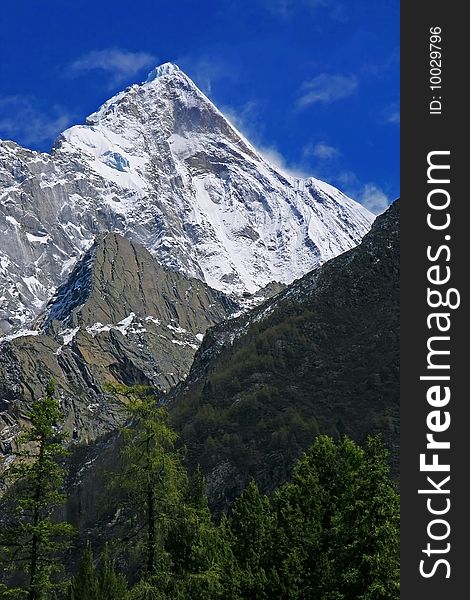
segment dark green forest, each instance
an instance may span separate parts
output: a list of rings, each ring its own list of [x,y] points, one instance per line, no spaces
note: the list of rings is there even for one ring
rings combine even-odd
[[[109,540],[100,552],[77,536],[70,524],[60,518],[60,508],[65,502],[66,454],[59,401],[51,384],[43,398],[33,404],[30,416],[31,428],[21,437],[13,467],[9,471],[12,487],[1,503],[2,526],[0,536],[0,598],[34,600],[123,600],[140,599],[177,600],[244,599],[392,600],[399,597],[399,499],[394,481],[390,478],[388,454],[379,437],[370,437],[360,446],[347,436],[337,439],[323,435],[317,436],[296,463],[290,478],[266,496],[252,479],[230,508],[215,521],[207,503],[204,478],[198,468],[188,477],[186,453],[179,447],[176,433],[169,425],[168,413],[153,390],[145,388],[122,388],[116,391],[127,399],[124,404],[128,419],[123,432],[119,466],[109,477],[109,494],[120,522],[120,536]],[[70,570],[71,556],[81,554],[78,569]]]
[[[215,485],[211,500],[221,511],[243,490],[250,478],[254,478],[265,491],[272,491],[290,476],[292,465],[318,434],[325,434],[337,439],[346,434],[361,443],[370,435],[381,433],[385,444],[391,451],[393,474],[398,474],[399,416],[399,205],[397,200],[374,224],[359,246],[329,262],[296,282],[284,292],[251,313],[248,318],[241,317],[218,325],[208,331],[188,379],[173,391],[174,401],[170,407],[172,424],[189,450],[191,469],[199,464],[209,479],[222,482]]]

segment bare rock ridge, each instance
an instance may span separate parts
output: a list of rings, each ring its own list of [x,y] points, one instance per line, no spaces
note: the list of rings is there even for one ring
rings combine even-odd
[[[66,426],[75,439],[88,442],[118,426],[121,416],[118,406],[103,388],[106,383],[151,384],[165,391],[185,377],[207,328],[229,317],[238,306],[221,292],[213,290],[204,283],[162,267],[144,247],[111,232],[99,237],[74,268],[65,283],[61,286],[30,334],[0,340],[0,447],[7,461],[11,444],[18,432],[30,401],[41,396],[48,380],[56,381],[67,421]]]
[[[325,261],[357,245],[370,226],[374,215],[333,187],[318,180],[292,178],[265,160],[179,68],[168,64],[156,68],[142,85],[133,85],[111,98],[82,125],[72,127],[59,136],[50,154],[31,151],[9,141],[0,141],[0,335],[7,336],[28,328],[97,237],[110,230],[143,245],[162,265],[187,276],[196,277],[233,298],[255,293],[272,281],[288,284]]]

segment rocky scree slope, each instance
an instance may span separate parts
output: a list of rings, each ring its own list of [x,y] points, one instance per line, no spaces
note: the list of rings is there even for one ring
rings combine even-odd
[[[28,328],[100,232],[114,231],[146,247],[165,267],[204,281],[213,288],[238,297],[254,293],[272,281],[288,284],[314,267],[356,245],[370,227],[374,215],[330,185],[312,178],[302,179],[289,176],[265,160],[177,66],[168,64],[157,67],[143,84],[128,87],[109,100],[82,125],[72,127],[59,136],[50,154],[31,151],[9,141],[0,141],[0,336]]]

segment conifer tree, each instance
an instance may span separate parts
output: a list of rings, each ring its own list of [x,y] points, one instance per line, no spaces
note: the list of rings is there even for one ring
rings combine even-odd
[[[127,582],[124,575],[116,572],[114,560],[111,557],[108,544],[106,543],[102,554],[98,570],[97,578],[98,580],[99,600],[125,600],[127,597]]]
[[[228,521],[229,532],[231,536],[232,548],[240,569],[241,598],[267,600],[270,598],[269,592],[271,583],[269,579],[272,572],[272,567],[273,515],[269,498],[261,493],[256,483],[252,480],[244,492],[235,502]]]
[[[166,408],[158,404],[158,396],[154,390],[143,386],[115,386],[113,391],[125,397],[125,410],[129,418],[128,424],[123,430],[123,446],[121,454],[123,461],[122,470],[114,479],[113,486],[119,490],[124,504],[124,508],[132,527],[131,537],[138,540],[143,538],[144,564],[141,575],[148,580],[168,571],[168,556],[164,549],[164,539],[175,510],[181,501],[186,479],[186,475],[178,453],[174,448],[177,437],[176,433],[169,427]]]
[[[80,560],[78,574],[72,579],[69,596],[69,600],[125,600],[127,597],[127,584],[125,576],[116,572],[114,562],[110,555],[108,544],[106,543],[97,568],[90,543],[88,542]]]
[[[88,542],[85,550],[82,555],[80,560],[78,573],[74,578],[71,585],[71,600],[101,600],[101,598],[98,594],[98,579],[94,563],[94,559],[92,549],[90,543]]]
[[[53,513],[66,499],[63,489],[66,470],[63,465],[63,459],[68,454],[64,446],[65,436],[61,429],[63,419],[58,400],[54,397],[54,386],[52,382],[47,386],[46,392],[43,398],[33,402],[29,416],[30,427],[18,440],[18,450],[14,452],[16,460],[7,475],[13,485],[8,496],[11,510],[9,521],[0,533],[0,559],[4,567],[10,569],[22,580],[23,584],[9,589],[6,584],[0,584],[0,597],[11,598],[24,598],[28,600],[46,600],[54,590],[62,588],[64,584],[60,580],[61,565],[58,558],[63,550],[68,547],[73,528],[66,522],[54,520]]]
[[[227,540],[213,524],[205,493],[205,481],[198,470],[191,482],[183,465],[181,453],[175,450],[176,434],[168,425],[166,409],[158,404],[158,398],[153,390],[142,387],[127,388],[120,386],[113,389],[126,398],[126,409],[129,419],[124,435],[122,454],[123,460],[122,472],[113,481],[124,492],[129,519],[135,532],[143,532],[143,550],[145,567],[140,571],[141,579],[131,591],[130,598],[166,598],[174,600],[190,598],[194,600],[210,598],[233,598],[228,591],[233,585],[228,579],[234,560]]]

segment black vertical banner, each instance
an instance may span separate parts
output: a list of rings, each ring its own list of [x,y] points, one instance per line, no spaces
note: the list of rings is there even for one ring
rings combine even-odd
[[[470,192],[466,179],[470,174],[468,165],[470,134],[466,94],[469,52],[467,46],[469,35],[462,3],[431,0],[424,3],[403,2],[401,8],[401,273],[401,432],[401,532],[401,597],[406,600],[458,599],[469,596],[470,494],[466,492],[470,478],[470,396],[467,383],[470,375],[468,280],[470,276],[470,231],[469,222]]]

